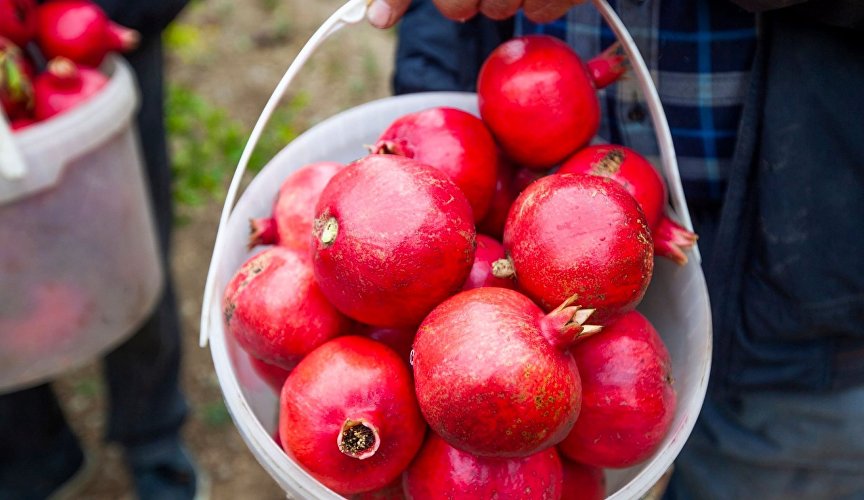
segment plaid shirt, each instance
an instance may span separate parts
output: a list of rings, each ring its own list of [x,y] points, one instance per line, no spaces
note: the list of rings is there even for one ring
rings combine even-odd
[[[738,123],[757,36],[755,17],[727,0],[684,0],[680,1],[642,0],[609,0],[612,6],[634,39],[652,75],[669,122],[684,188],[690,202],[715,201],[722,197],[727,168],[735,146]],[[626,78],[600,92],[603,121],[599,134],[604,140],[629,146],[655,160],[658,154],[658,148],[648,112],[635,78]],[[566,40],[586,61],[617,40],[591,3],[573,7],[565,17],[545,25],[534,24],[520,14],[516,20],[516,34],[546,33]]]

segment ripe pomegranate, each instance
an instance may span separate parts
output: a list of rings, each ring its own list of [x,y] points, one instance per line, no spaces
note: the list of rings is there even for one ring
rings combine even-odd
[[[633,310],[643,298],[653,272],[653,245],[645,216],[635,199],[618,183],[603,177],[581,174],[554,174],[535,181],[514,202],[505,228],[504,245],[510,257],[509,261],[501,261],[494,271],[500,278],[515,273],[518,288],[547,310],[572,297],[576,305],[597,310],[591,321],[604,325],[626,311]]]
[[[538,499],[559,500],[562,490],[562,465],[557,451],[552,447],[521,458],[497,458],[476,456],[453,447],[435,433],[429,433],[423,446],[415,459],[403,475],[404,488],[408,498],[421,499],[462,499],[467,500],[500,498],[505,499]]]
[[[42,121],[78,106],[91,98],[105,87],[108,82],[108,78],[97,70],[79,66],[66,58],[56,58],[49,62],[45,71],[39,74],[33,82],[34,96],[34,116],[37,121]]]
[[[582,375],[583,385],[583,405],[579,419],[565,440],[559,444],[559,450],[569,457],[582,463],[599,467],[620,468],[632,466],[649,458],[657,449],[670,428],[676,404],[669,354],[658,333],[648,320],[637,311],[631,311],[604,329],[602,334],[588,338],[576,344],[571,350]]]
[[[310,259],[306,253],[279,247],[270,247],[248,259],[236,272],[226,287],[223,300],[223,307],[226,329],[248,353],[262,360],[288,370],[292,369],[305,355],[328,340],[347,332],[350,322],[330,304],[321,292],[313,276]]]
[[[53,0],[38,7],[38,43],[46,58],[65,57],[81,65],[97,68],[109,52],[127,52],[137,47],[141,36],[137,31],[124,27],[110,20],[100,6],[89,0]]]
[[[355,331],[358,335],[362,335],[382,343],[397,352],[406,363],[410,364],[410,355],[417,328],[416,326],[408,327],[381,327],[359,324]]]
[[[418,330],[414,345],[413,365],[417,397],[424,416],[432,429],[453,446],[476,455],[502,457],[525,457],[555,444],[566,436],[579,414],[581,387],[579,373],[568,348],[579,336],[598,330],[595,326],[586,327],[582,325],[592,311],[565,304],[547,315],[528,298],[513,290],[486,286],[462,292],[443,302],[428,315]]]
[[[498,155],[497,147],[492,136],[481,119],[465,111],[447,107],[435,107],[408,114],[396,119],[381,135],[371,149],[371,153],[394,154],[408,157],[441,170],[462,190],[471,205],[475,221],[481,220],[488,211],[495,189]]]
[[[467,277],[474,262],[475,232],[471,209],[464,195],[446,175],[434,168],[405,157],[393,155],[368,155],[338,172],[324,189],[317,205],[312,242],[315,276],[323,292],[338,309],[355,320],[377,326],[402,327],[418,325],[429,311],[444,299],[459,290]]]
[[[399,477],[421,446],[426,429],[415,398],[409,369],[394,351],[378,342],[358,336],[346,336],[329,341],[312,352],[300,362],[287,378],[280,397],[279,431],[283,447],[318,480],[340,494],[347,495],[376,490],[385,487]]]
[[[279,190],[270,216],[250,220],[250,229],[249,248],[259,245],[277,244],[292,249],[309,251],[309,234],[311,233],[315,216],[315,206],[322,191],[333,175],[344,167],[342,163],[322,161],[309,164],[296,170],[286,177]]]
[[[6,38],[19,47],[26,47],[28,43],[35,39],[37,31],[37,6],[35,0],[0,0],[0,37]]]
[[[687,264],[687,257],[683,250],[692,247],[698,238],[695,234],[687,230],[665,215],[664,209],[667,199],[667,191],[665,183],[655,168],[643,157],[632,149],[618,145],[605,144],[585,147],[572,156],[562,165],[557,173],[576,173],[597,175],[610,178],[620,183],[640,203],[652,233],[655,254],[668,258],[681,265]]]
[[[282,386],[290,371],[278,366],[259,359],[249,353],[250,364],[253,370],[268,386],[278,393],[281,391]]]
[[[563,476],[563,483],[561,500],[603,500],[605,497],[605,491],[606,483],[604,474],[601,468],[591,466],[583,464],[567,459],[565,455],[561,457]]]
[[[485,217],[477,222],[477,228],[478,232],[487,234],[500,240],[503,236],[504,227],[511,204],[524,188],[543,174],[524,167],[518,167],[502,153],[499,152],[499,156],[495,190],[489,209]]]
[[[564,42],[550,35],[529,35],[511,39],[500,45],[488,56],[479,73],[477,87],[480,115],[506,153],[518,163],[529,168],[546,169],[557,164],[581,147],[587,144],[596,133],[600,120],[600,110],[596,89],[601,85],[610,83],[620,75],[607,77],[601,71],[604,65],[593,60],[592,68],[600,72],[594,75],[590,74],[586,65],[575,51]],[[613,54],[600,54],[601,60],[619,57]],[[605,66],[610,69],[621,67],[613,62]]]
[[[18,47],[10,40],[0,37],[0,105],[10,121],[21,120],[29,118],[33,108],[32,68]]]
[[[514,289],[516,288],[514,281],[510,279],[496,277],[492,271],[493,263],[506,257],[506,255],[503,245],[496,240],[486,235],[477,234],[476,239],[477,247],[475,253],[475,260],[468,278],[461,289],[466,290],[476,288],[493,286]]]

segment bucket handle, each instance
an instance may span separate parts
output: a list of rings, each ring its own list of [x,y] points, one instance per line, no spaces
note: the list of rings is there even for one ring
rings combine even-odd
[[[253,151],[270,119],[290,84],[314,51],[329,37],[347,25],[359,23],[365,18],[369,0],[349,0],[337,10],[316,30],[291,63],[266,104],[254,127],[246,144],[228,189],[219,224],[213,253],[206,280],[202,307],[199,345],[204,348],[207,344],[211,316],[210,311],[212,302],[215,298],[215,276],[224,246],[224,230],[236,200],[240,183],[247,167]]]
[[[14,140],[12,131],[4,111],[0,108],[0,177],[12,181],[22,179],[27,174],[27,168],[22,155]]]
[[[245,172],[252,153],[272,115],[293,79],[315,50],[330,36],[349,24],[356,24],[364,19],[370,0],[349,0],[332,14],[309,39],[289,66],[264,108],[255,125],[245,146],[229,187],[221,215],[210,265],[206,280],[201,314],[199,346],[206,347],[210,328],[212,302],[216,299],[215,278],[224,245],[225,229],[236,200],[241,180]],[[684,196],[670,131],[662,105],[646,64],[628,31],[606,0],[591,0],[616,35],[633,66],[636,77],[645,96],[659,144],[662,172],[670,192],[672,208],[685,228],[692,231],[692,224]],[[702,260],[695,245],[692,250],[697,263]]]

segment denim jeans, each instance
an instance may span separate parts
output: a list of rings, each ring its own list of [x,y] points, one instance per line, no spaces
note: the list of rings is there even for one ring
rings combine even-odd
[[[725,402],[707,400],[692,435],[679,456],[665,498],[669,500],[735,500],[745,498],[764,500],[864,500],[864,387],[825,393],[784,393],[770,392],[750,393]]]

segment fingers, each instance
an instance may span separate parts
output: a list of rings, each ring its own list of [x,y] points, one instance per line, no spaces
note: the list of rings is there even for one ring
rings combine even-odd
[[[584,2],[584,0],[524,0],[523,8],[525,16],[529,19],[537,23],[545,23],[550,22],[564,15],[570,7]]]
[[[482,0],[480,4],[480,10],[485,16],[495,20],[501,20],[509,18],[516,14],[517,10],[522,6],[523,2],[522,0]]]
[[[410,0],[373,0],[367,11],[367,18],[372,26],[383,29],[393,26],[404,14],[410,4]]]
[[[481,0],[433,0],[433,2],[440,12],[446,17],[454,20],[461,21],[466,20],[474,16],[479,10]]]

